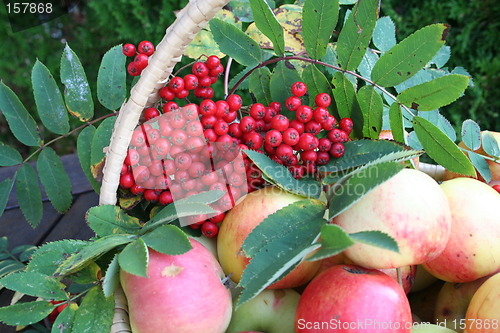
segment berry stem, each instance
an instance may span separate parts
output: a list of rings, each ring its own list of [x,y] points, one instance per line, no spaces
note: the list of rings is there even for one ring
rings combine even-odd
[[[227,66],[226,64],[224,79],[224,93],[226,97],[229,95],[228,91],[229,81],[229,77],[230,69],[232,64],[233,58],[229,57],[228,56]],[[235,91],[233,90],[232,90],[233,92]]]

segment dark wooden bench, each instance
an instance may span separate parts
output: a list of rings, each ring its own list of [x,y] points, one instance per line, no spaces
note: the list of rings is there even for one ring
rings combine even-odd
[[[67,213],[61,214],[56,211],[48,200],[42,188],[43,206],[43,219],[35,229],[27,222],[20,209],[17,200],[15,192],[15,187],[9,198],[6,209],[0,219],[0,237],[6,236],[9,241],[9,248],[11,249],[19,245],[30,244],[39,246],[45,243],[62,239],[80,239],[84,240],[88,239],[94,235],[93,231],[89,228],[85,221],[85,213],[89,208],[98,204],[98,196],[93,190],[83,172],[80,166],[78,158],[76,154],[62,156],[62,161],[72,183],[73,203],[70,209]],[[5,289],[0,292],[0,306],[9,305],[13,293]],[[12,176],[18,167],[4,167],[0,169],[0,181]],[[0,324],[0,333],[15,332],[14,328]]]

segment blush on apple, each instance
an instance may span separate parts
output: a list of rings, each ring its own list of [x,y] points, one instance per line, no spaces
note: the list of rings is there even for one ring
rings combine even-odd
[[[366,269],[358,266],[350,265],[338,265],[330,268],[316,277],[308,284],[300,298],[295,319],[296,325],[295,333],[301,333],[358,332],[383,333],[394,332],[411,332],[412,316],[408,300],[402,287],[393,279],[387,275],[377,270]]]
[[[191,239],[192,250],[180,255],[166,255],[149,249],[148,277],[135,276],[122,270],[120,274],[120,280],[128,302],[131,327],[134,333],[200,333],[224,333],[229,323],[232,310],[231,294],[221,281],[224,277],[222,270],[214,256],[202,245],[197,241]]]

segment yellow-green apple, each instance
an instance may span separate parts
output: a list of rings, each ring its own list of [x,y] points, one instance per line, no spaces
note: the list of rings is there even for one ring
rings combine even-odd
[[[473,296],[467,310],[465,321],[467,328],[463,331],[466,333],[496,333],[500,332],[500,273],[497,273],[485,281]]]
[[[231,321],[226,333],[236,333],[253,330],[268,333],[293,333],[294,329],[294,320],[297,307],[301,295],[292,289],[278,289],[276,290],[264,290],[254,298],[234,310]]]
[[[437,278],[428,272],[423,265],[417,265],[415,280],[412,286],[411,291],[411,292],[415,292],[426,289],[428,287],[437,281]]]
[[[286,192],[274,186],[269,186],[248,194],[234,207],[225,216],[218,234],[217,245],[219,261],[225,273],[230,276],[233,281],[237,283],[240,281],[243,272],[250,260],[242,251],[242,246],[248,234],[268,216],[282,208],[297,201],[305,199],[303,197]],[[271,285],[270,288],[276,289],[297,287],[306,283],[314,276],[320,265],[320,261],[303,261],[285,277]]]
[[[422,172],[412,169],[404,169],[396,175],[375,188],[348,209],[333,219],[333,223],[340,225],[348,234],[370,230],[377,230],[387,233],[398,243],[399,253],[361,243],[357,243],[345,250],[345,255],[356,264],[368,268],[394,268],[409,265],[417,265],[437,257],[443,250],[448,240],[451,227],[451,212],[445,195],[434,179]],[[349,189],[345,191],[354,191],[358,189]]]
[[[427,323],[419,323],[421,324],[417,324],[413,325],[412,329],[412,333],[455,333],[457,332],[449,328],[438,325]]]
[[[491,173],[492,179],[491,181],[500,181],[500,163],[493,161],[489,159],[485,159],[488,165]],[[448,180],[460,177],[464,177],[462,175],[452,172],[448,170],[445,170],[444,180]],[[491,134],[500,146],[500,133],[492,131],[484,131],[480,133],[483,137],[487,133]],[[484,150],[482,146],[473,152],[485,156],[490,157],[494,157],[487,154]],[[465,150],[469,150],[466,145],[462,141],[457,145]],[[477,171],[477,179],[484,182],[484,178]],[[468,156],[468,153],[463,153],[467,156]]]
[[[477,290],[489,277],[484,277],[482,278],[471,282],[463,283],[454,283],[448,282],[444,284],[439,292],[434,311],[434,318],[435,322],[442,326],[445,326],[460,333],[463,332],[464,327],[460,327],[459,323],[464,322],[465,317],[468,306],[474,294]]]
[[[180,255],[166,255],[149,249],[149,259],[147,273],[147,277],[136,276],[122,270],[120,274],[120,280],[128,302],[131,327],[134,333],[224,333],[229,324],[232,311],[232,305],[231,294],[222,282],[224,275],[222,270],[215,257],[202,245],[197,241],[190,239],[192,250]]]
[[[330,332],[411,332],[412,316],[409,303],[404,291],[398,283],[385,274],[377,270],[366,269],[358,266],[344,264],[331,267],[313,279],[306,287],[300,298],[295,318],[296,328],[295,333]]]
[[[441,187],[447,197],[452,213],[452,225],[449,240],[444,250],[440,255],[424,264],[427,270],[436,277],[449,282],[469,282],[494,273],[500,270],[500,219],[498,215],[498,207],[500,207],[500,195],[492,188],[483,182],[470,178],[456,178],[442,183]]]

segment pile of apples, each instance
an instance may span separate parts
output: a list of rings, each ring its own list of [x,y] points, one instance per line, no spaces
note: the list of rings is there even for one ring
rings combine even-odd
[[[169,256],[150,250],[147,279],[121,271],[121,282],[127,297],[132,328],[134,333],[192,333],[196,332],[211,333],[261,332],[265,333],[344,332],[500,332],[500,218],[498,213],[500,194],[491,186],[477,179],[459,177],[439,183],[423,172],[412,169],[404,169],[395,176],[372,190],[354,205],[330,221],[350,233],[377,229],[392,236],[399,245],[399,253],[360,243],[355,244],[340,254],[320,261],[304,261],[283,278],[240,307],[234,307],[238,283],[248,262],[241,248],[248,234],[269,215],[286,206],[304,198],[269,186],[248,194],[227,212],[216,240],[203,237],[190,239],[193,249],[183,255]],[[417,308],[412,300],[417,291],[432,288],[433,303],[425,305],[425,309]],[[431,318],[419,318],[420,313],[432,312]],[[499,168],[500,164],[492,164],[491,168]],[[494,176],[498,170],[491,170]]]

